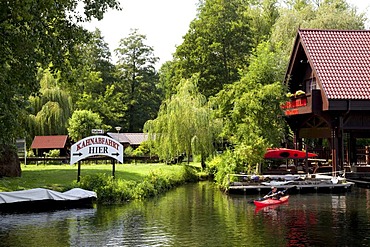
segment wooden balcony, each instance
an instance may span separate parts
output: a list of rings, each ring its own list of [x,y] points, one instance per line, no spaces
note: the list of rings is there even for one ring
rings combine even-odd
[[[320,90],[312,90],[312,92],[311,93],[303,94],[305,95],[292,96],[289,101],[285,102],[281,107],[283,109],[286,116],[297,115],[302,114],[306,114],[314,112],[316,113],[322,109],[322,103],[321,94]]]

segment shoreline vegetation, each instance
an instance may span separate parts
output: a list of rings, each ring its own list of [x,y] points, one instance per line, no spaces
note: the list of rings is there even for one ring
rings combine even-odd
[[[149,164],[140,163],[136,164],[120,164],[115,166],[115,178],[112,177],[112,164],[82,164],[81,169],[80,182],[77,183],[77,165],[48,165],[21,165],[22,176],[14,178],[4,177],[0,179],[0,191],[8,191],[23,190],[35,188],[44,188],[62,192],[72,188],[77,187],[97,192],[97,203],[108,204],[122,203],[133,200],[139,200],[159,195],[177,186],[190,182],[196,182],[203,179],[207,176],[200,171],[200,164],[196,163],[173,165],[168,165],[161,163]]]

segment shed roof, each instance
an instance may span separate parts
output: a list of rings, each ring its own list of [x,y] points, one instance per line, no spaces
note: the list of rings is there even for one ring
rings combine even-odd
[[[317,76],[328,99],[345,99],[370,100],[370,31],[366,30],[322,30],[302,29],[297,32],[301,42],[310,63]]]
[[[122,143],[128,143],[130,142],[128,138],[126,137],[125,133],[116,133],[108,132],[107,135],[119,142]]]
[[[148,139],[148,134],[142,133],[125,133],[127,138],[130,140],[130,144],[133,145],[140,145],[140,144]]]
[[[56,149],[63,148],[67,145],[66,144],[68,137],[67,135],[54,135],[50,136],[35,136],[31,146],[32,149]]]
[[[148,134],[144,133],[112,133],[110,132],[106,134],[110,135],[109,136],[121,143],[128,143],[131,145],[140,145],[142,142],[147,140],[148,138]]]

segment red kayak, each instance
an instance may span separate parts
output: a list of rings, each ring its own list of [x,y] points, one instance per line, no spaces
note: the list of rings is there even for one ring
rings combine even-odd
[[[254,200],[254,203],[256,207],[262,207],[272,205],[280,204],[288,201],[289,197],[289,195],[285,195],[287,196],[284,196],[279,199],[275,199],[271,198],[264,200],[258,201],[260,200]]]
[[[317,154],[309,152],[306,155],[306,152],[304,151],[297,150],[293,149],[281,148],[276,148],[272,149],[268,149],[264,156],[265,159],[305,159],[307,155],[308,159],[309,158],[313,158],[318,156]]]

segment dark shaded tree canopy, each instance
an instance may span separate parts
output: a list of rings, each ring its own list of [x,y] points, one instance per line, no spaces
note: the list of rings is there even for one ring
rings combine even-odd
[[[0,143],[6,143],[18,136],[21,130],[20,125],[15,123],[22,122],[23,107],[29,95],[38,90],[39,84],[37,83],[36,76],[38,67],[45,67],[52,63],[54,68],[63,69],[65,59],[73,60],[74,50],[75,45],[84,41],[89,37],[84,29],[78,25],[81,21],[90,19],[94,17],[101,19],[108,8],[120,8],[117,0],[95,0],[91,1],[63,0],[42,0],[38,1],[28,0],[22,1],[0,1],[0,107],[2,110],[0,114],[0,127],[2,131],[0,138]],[[83,3],[84,15],[79,14],[77,10],[78,3]]]

